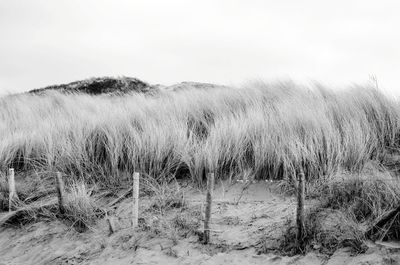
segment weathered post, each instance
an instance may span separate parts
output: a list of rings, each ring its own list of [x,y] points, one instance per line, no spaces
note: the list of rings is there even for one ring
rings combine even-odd
[[[8,179],[9,193],[9,211],[12,211],[12,208],[14,208],[14,203],[18,201],[19,199],[16,191],[15,182],[15,173],[13,168],[10,168],[9,171]]]
[[[302,244],[302,240],[304,239],[305,233],[305,216],[304,211],[305,191],[305,178],[303,170],[301,170],[298,176],[298,188],[297,199],[298,203],[297,208],[297,240],[299,244]]]
[[[113,234],[116,231],[115,228],[114,218],[112,216],[108,216],[110,217],[107,217],[107,221],[109,230],[109,236]]]
[[[210,240],[210,222],[211,216],[212,200],[214,185],[214,173],[209,173],[207,177],[207,184],[206,203],[205,215],[204,228],[204,244],[208,244]]]
[[[60,172],[57,172],[56,177],[56,187],[58,198],[59,210],[61,214],[63,214],[65,213],[64,200],[64,183],[62,179],[62,176]]]
[[[133,175],[133,220],[132,225],[133,223],[133,228],[136,228],[138,225],[138,215],[139,197],[139,173],[137,172],[136,171]]]

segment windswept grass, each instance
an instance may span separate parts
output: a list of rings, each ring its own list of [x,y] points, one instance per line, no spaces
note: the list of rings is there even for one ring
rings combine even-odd
[[[339,92],[320,87],[303,87],[290,83],[273,84],[253,83],[243,88],[222,87],[204,90],[193,89],[161,92],[150,95],[139,94],[113,95],[64,94],[50,90],[39,94],[24,94],[0,98],[0,210],[8,210],[8,188],[5,181],[7,169],[13,166],[18,174],[17,189],[23,207],[2,217],[1,224],[21,217],[31,221],[40,216],[55,218],[54,172],[59,171],[66,175],[66,211],[62,218],[70,221],[79,231],[88,228],[108,210],[100,209],[89,187],[117,189],[128,184],[127,178],[135,171],[141,172],[141,192],[147,193],[153,198],[150,206],[152,218],[143,218],[141,227],[155,235],[164,233],[174,240],[197,233],[201,213],[199,209],[186,208],[185,193],[176,180],[181,178],[202,186],[208,171],[213,171],[219,179],[234,178],[248,180],[266,179],[281,180],[280,185],[286,192],[296,189],[293,179],[301,168],[306,173],[308,197],[320,200],[316,208],[308,209],[306,237],[302,248],[293,244],[294,230],[290,222],[281,246],[282,250],[295,253],[315,249],[331,254],[338,247],[349,246],[360,252],[365,250],[365,230],[400,204],[400,185],[397,176],[400,166],[400,104],[386,97],[376,89],[368,87],[354,87]],[[398,238],[399,216],[375,236],[381,238]],[[171,217],[167,212],[174,210],[176,214]],[[50,201],[42,205],[50,197]]]
[[[240,172],[249,171],[258,179],[290,179],[299,167],[303,167],[308,179],[317,179],[323,176],[331,175],[340,169],[358,173],[369,160],[380,161],[388,149],[397,149],[399,140],[400,110],[397,102],[389,99],[373,88],[356,87],[343,91],[333,91],[323,88],[305,88],[290,83],[270,85],[259,83],[254,83],[243,89],[223,88],[211,90],[185,90],[161,93],[155,96],[132,94],[119,97],[82,95],[65,95],[54,92],[39,95],[27,94],[0,98],[0,169],[4,172],[9,166],[18,170],[61,171],[72,176],[105,185],[117,185],[126,173],[137,171],[147,174],[156,179],[167,176],[188,177],[201,185],[206,171],[211,170],[217,173],[218,178],[227,178]]]

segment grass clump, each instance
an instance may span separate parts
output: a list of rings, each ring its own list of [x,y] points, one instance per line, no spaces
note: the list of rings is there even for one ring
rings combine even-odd
[[[155,211],[163,215],[169,210],[172,209],[184,208],[186,206],[185,197],[185,189],[180,186],[176,180],[169,181],[166,179],[160,180],[156,180],[152,178],[144,178],[143,184],[143,188],[144,192],[148,194],[151,199],[151,203],[150,208]]]
[[[381,171],[369,166],[360,174],[355,175],[347,174],[343,174],[335,176],[328,180],[326,184],[321,187],[317,195],[323,198],[324,207],[329,208],[348,211],[358,222],[363,222],[370,223],[385,214],[385,212],[397,207],[400,202],[400,183],[398,177],[386,171]]]
[[[178,232],[180,236],[185,238],[189,236],[190,235],[198,235],[199,233],[199,229],[202,223],[202,214],[199,208],[193,208],[195,209],[188,210],[188,209],[184,212],[177,213],[171,220],[172,224],[172,228],[173,226]]]
[[[182,187],[180,183],[175,179],[168,180],[167,178],[158,181],[152,178],[143,178],[142,189],[145,194],[149,196],[149,202],[144,212],[142,214],[145,216],[139,220],[139,225],[143,231],[147,231],[149,236],[162,236],[171,239],[176,245],[180,238],[186,238],[192,235],[197,235],[202,219],[200,206],[189,206],[185,198],[185,192],[188,188]]]
[[[44,179],[40,177],[38,172],[23,172],[18,174],[15,184],[17,195],[18,193],[18,199],[15,203],[23,205],[37,200],[50,194],[51,192],[51,188],[49,189],[48,185]],[[9,211],[9,193],[8,178],[7,174],[0,173],[0,211]]]
[[[200,207],[192,207],[179,210],[175,210],[171,209],[168,213],[161,214],[157,212],[156,213],[152,212],[146,219],[143,219],[140,225],[141,229],[147,232],[148,237],[165,237],[171,239],[176,245],[180,238],[186,238],[190,236],[197,236],[201,237],[201,233],[199,229],[202,223]]]
[[[356,252],[362,252],[366,250],[365,241],[370,238],[383,240],[396,240],[400,238],[397,232],[400,224],[400,219],[398,215],[388,225],[373,235],[367,235],[367,231],[389,212],[398,207],[400,203],[400,183],[397,177],[383,169],[379,169],[373,164],[368,164],[360,174],[339,173],[309,185],[308,198],[318,199],[318,203],[308,209],[306,220],[306,236],[299,242],[294,242],[292,238],[296,238],[296,229],[292,221],[288,225],[288,229],[282,240],[281,246],[284,251],[291,254],[302,253],[312,249],[318,249],[324,253],[331,254],[339,248],[344,247],[349,247]]]
[[[362,229],[360,229],[359,224],[355,222],[353,218],[348,216],[343,211],[319,208],[308,213],[306,217],[305,228],[306,228],[304,237],[300,240],[297,239],[297,228],[290,222],[280,242],[279,250],[288,255],[302,254],[313,250],[317,250],[325,254],[332,255],[337,249],[345,247],[350,247],[353,252],[360,253],[364,252],[367,248],[365,244],[365,237]]]
[[[104,215],[104,212],[99,208],[98,204],[91,195],[92,190],[87,188],[85,184],[81,182],[78,182],[71,186],[69,190],[66,194],[65,203],[65,212],[62,218],[64,218],[71,222],[74,227],[79,231],[83,231],[91,227],[99,217]]]
[[[60,213],[58,201],[55,195],[55,188],[46,190],[40,189],[34,182],[30,184],[17,182],[17,189],[19,197],[18,206],[12,211],[8,213],[8,188],[5,184],[4,180],[0,179],[0,210],[7,212],[2,217],[0,221],[0,226],[4,224],[22,224],[34,221],[39,218],[43,220],[49,220],[60,219],[68,221],[79,232],[83,232],[92,226],[99,218],[104,216],[105,212],[101,209],[100,204],[96,201],[92,195],[93,190],[88,188],[84,182],[80,182],[74,181],[64,192],[63,208],[64,212]]]

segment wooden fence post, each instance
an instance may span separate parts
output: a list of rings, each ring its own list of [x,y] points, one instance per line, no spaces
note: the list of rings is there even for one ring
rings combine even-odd
[[[136,228],[138,225],[138,215],[139,197],[139,173],[135,172],[133,175],[133,220],[132,225],[133,223],[133,228]]]
[[[13,168],[10,168],[9,171],[8,179],[9,191],[9,211],[12,211],[12,208],[14,208],[14,203],[18,201],[19,199],[16,191],[15,182],[15,173]]]
[[[114,218],[112,216],[108,216],[107,219],[108,226],[109,230],[109,236],[113,234],[116,231],[115,228]]]
[[[63,214],[65,213],[64,200],[64,183],[62,179],[62,176],[60,172],[57,172],[56,177],[56,186],[58,198],[59,210],[61,214]]]
[[[305,178],[303,170],[302,169],[298,176],[298,188],[297,199],[298,203],[297,208],[297,240],[300,245],[301,245],[305,235],[305,216],[304,211],[305,191]]]
[[[209,173],[207,179],[207,184],[206,203],[205,215],[204,228],[204,244],[208,244],[210,240],[210,222],[211,216],[212,198],[214,186],[214,173]]]

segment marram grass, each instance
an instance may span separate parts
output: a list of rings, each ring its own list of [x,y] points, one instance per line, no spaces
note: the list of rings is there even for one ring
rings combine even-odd
[[[135,171],[147,174],[157,179],[168,176],[187,177],[198,183],[202,182],[206,171],[215,171],[217,178],[225,178],[249,171],[258,179],[290,179],[302,167],[308,178],[313,179],[332,174],[343,169],[350,172],[359,172],[369,160],[379,160],[386,152],[398,146],[400,121],[400,108],[397,102],[386,97],[374,88],[356,87],[341,91],[334,91],[324,88],[304,88],[291,83],[270,85],[259,83],[253,83],[244,88],[223,88],[204,90],[187,90],[164,92],[154,96],[135,94],[120,96],[94,96],[79,94],[66,95],[50,91],[42,95],[24,94],[0,98],[0,168],[4,173],[10,166],[18,170],[61,171],[70,176],[107,185],[117,184],[122,177]]]

